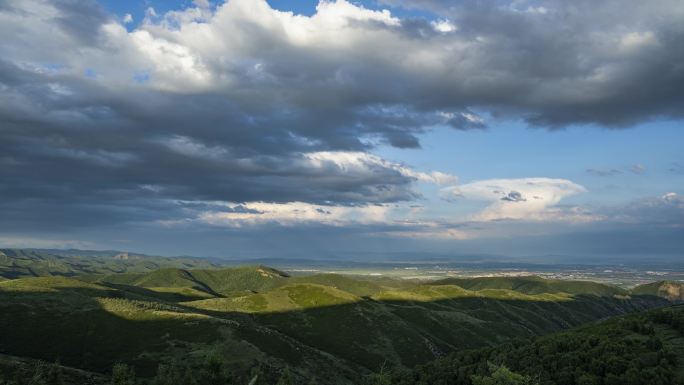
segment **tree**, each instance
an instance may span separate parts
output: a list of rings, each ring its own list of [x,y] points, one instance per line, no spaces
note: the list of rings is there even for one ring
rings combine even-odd
[[[295,384],[290,371],[288,367],[286,367],[276,385],[293,385]]]
[[[134,368],[122,363],[117,363],[112,367],[111,385],[135,385],[136,383]]]
[[[371,374],[365,378],[364,385],[392,385],[392,376],[391,370],[388,369],[387,360],[380,366],[379,372]]]
[[[157,373],[151,385],[195,385],[196,383],[192,372],[186,365],[179,365],[176,361],[162,363],[158,365]]]
[[[46,385],[64,385],[65,383],[64,379],[63,370],[59,362],[55,362],[48,367],[46,375]]]
[[[197,382],[194,375],[192,371],[189,367],[185,366],[184,365],[183,370],[181,385],[197,385]]]
[[[249,379],[250,377],[250,383],[249,381],[248,385],[267,385],[267,381],[266,376],[263,370],[259,364],[251,369]]]
[[[32,373],[29,378],[28,385],[47,385],[46,379],[46,367],[41,363],[39,363],[33,366]]]
[[[200,369],[198,382],[203,385],[224,385],[232,383],[232,380],[229,372],[220,358],[216,356],[212,355],[205,360]]]
[[[531,378],[511,371],[506,367],[502,365],[496,365],[488,362],[490,376],[482,376],[474,375],[471,377],[473,385],[532,385],[536,383]]]
[[[160,363],[158,366],[157,373],[153,381],[153,385],[182,385],[182,375],[180,370],[178,366],[173,362],[169,363]]]

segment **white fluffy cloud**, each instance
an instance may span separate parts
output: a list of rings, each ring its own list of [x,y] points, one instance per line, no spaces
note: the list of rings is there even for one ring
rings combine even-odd
[[[454,217],[438,220],[434,217],[426,216],[423,207],[415,207],[409,204],[385,204],[361,206],[320,205],[302,202],[278,203],[256,202],[219,204],[226,209],[215,208],[198,214],[199,221],[215,225],[238,226],[272,223],[290,225],[301,223],[316,223],[335,226],[354,224],[393,226],[386,233],[393,236],[424,239],[443,239],[464,240],[491,233],[490,229],[473,230],[465,226],[469,223],[508,220],[566,222],[586,222],[602,219],[589,210],[578,206],[567,207],[558,205],[564,198],[586,192],[585,187],[564,179],[538,178],[484,180],[441,189],[442,196],[450,200],[462,199],[489,202],[486,208],[470,216]],[[393,170],[416,179],[438,184],[445,179],[455,182],[455,177],[449,175],[442,177],[418,172],[364,153],[317,153],[305,155],[308,162],[312,162],[311,167],[354,175],[365,178],[376,167]],[[673,200],[673,194],[662,198]]]
[[[538,178],[523,178],[519,179],[498,179],[484,180],[453,187],[443,189],[443,196],[449,199],[459,197],[472,200],[486,201],[490,204],[483,210],[472,216],[472,220],[483,221],[489,221],[510,219],[517,220],[558,220],[585,221],[593,218],[590,214],[578,208],[564,209],[556,207],[563,199],[586,191],[585,187],[564,179]]]
[[[438,171],[430,172],[418,172],[404,165],[388,161],[377,156],[362,152],[340,152],[324,151],[320,152],[304,153],[302,161],[307,168],[318,170],[326,170],[335,171],[335,174],[343,173],[352,177],[357,178],[369,177],[374,174],[388,170],[394,171],[400,175],[418,181],[441,185],[455,184],[458,180],[456,176]]]
[[[199,215],[198,220],[207,224],[239,227],[247,225],[256,225],[268,223],[276,223],[285,226],[306,223],[323,224],[337,226],[352,224],[383,224],[388,220],[387,214],[391,207],[387,205],[379,205],[359,207],[339,206],[318,205],[301,202],[294,202],[282,204],[262,202],[251,202],[240,205],[232,204],[225,204],[227,210],[222,210],[205,211]]]

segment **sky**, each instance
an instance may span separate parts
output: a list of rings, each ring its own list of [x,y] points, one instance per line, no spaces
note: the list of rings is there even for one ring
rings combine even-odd
[[[684,70],[684,5],[680,0],[476,1],[397,0],[337,1],[232,0],[224,1],[7,0],[0,2],[0,193],[0,247],[115,249],[165,255],[188,255],[234,258],[287,258],[381,260],[397,257],[448,256],[456,260],[473,256],[543,262],[663,262],[684,260]]]

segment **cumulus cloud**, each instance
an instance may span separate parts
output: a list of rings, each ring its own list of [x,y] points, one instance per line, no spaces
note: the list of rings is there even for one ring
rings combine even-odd
[[[385,180],[391,180],[389,173],[396,173],[396,177],[407,178],[418,181],[442,185],[454,184],[458,181],[456,176],[436,171],[428,173],[415,171],[407,166],[385,160],[375,155],[361,152],[336,152],[324,151],[322,152],[303,153],[303,158],[298,164],[313,172],[325,172],[330,175],[343,174],[347,176],[351,179],[364,179],[375,178],[380,174],[388,178]]]
[[[579,221],[585,221],[594,219],[591,215],[582,209],[574,207],[568,208],[562,208],[558,206],[562,199],[587,191],[584,187],[568,180],[545,178],[523,178],[521,179],[495,179],[478,181],[458,186],[449,187],[442,190],[443,196],[448,199],[461,198],[472,200],[490,202],[486,208],[472,216],[471,220],[482,221],[511,220],[520,220]]]
[[[269,223],[275,223],[288,226],[297,224],[308,223],[322,224],[336,226],[355,224],[369,224],[378,223],[383,224],[387,219],[386,215],[390,207],[385,205],[377,205],[366,207],[332,206],[315,205],[302,202],[293,202],[282,204],[259,202],[251,202],[238,206],[239,210],[229,206],[227,209],[201,212],[198,217],[199,221],[210,224],[236,227]]]

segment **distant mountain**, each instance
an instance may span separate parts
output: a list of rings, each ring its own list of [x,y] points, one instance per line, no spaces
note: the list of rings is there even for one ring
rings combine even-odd
[[[0,277],[11,279],[15,278],[37,276],[72,276],[86,274],[140,273],[153,271],[162,268],[212,268],[221,266],[214,262],[203,259],[187,257],[162,257],[131,253],[112,251],[55,250],[41,249],[0,249]]]

